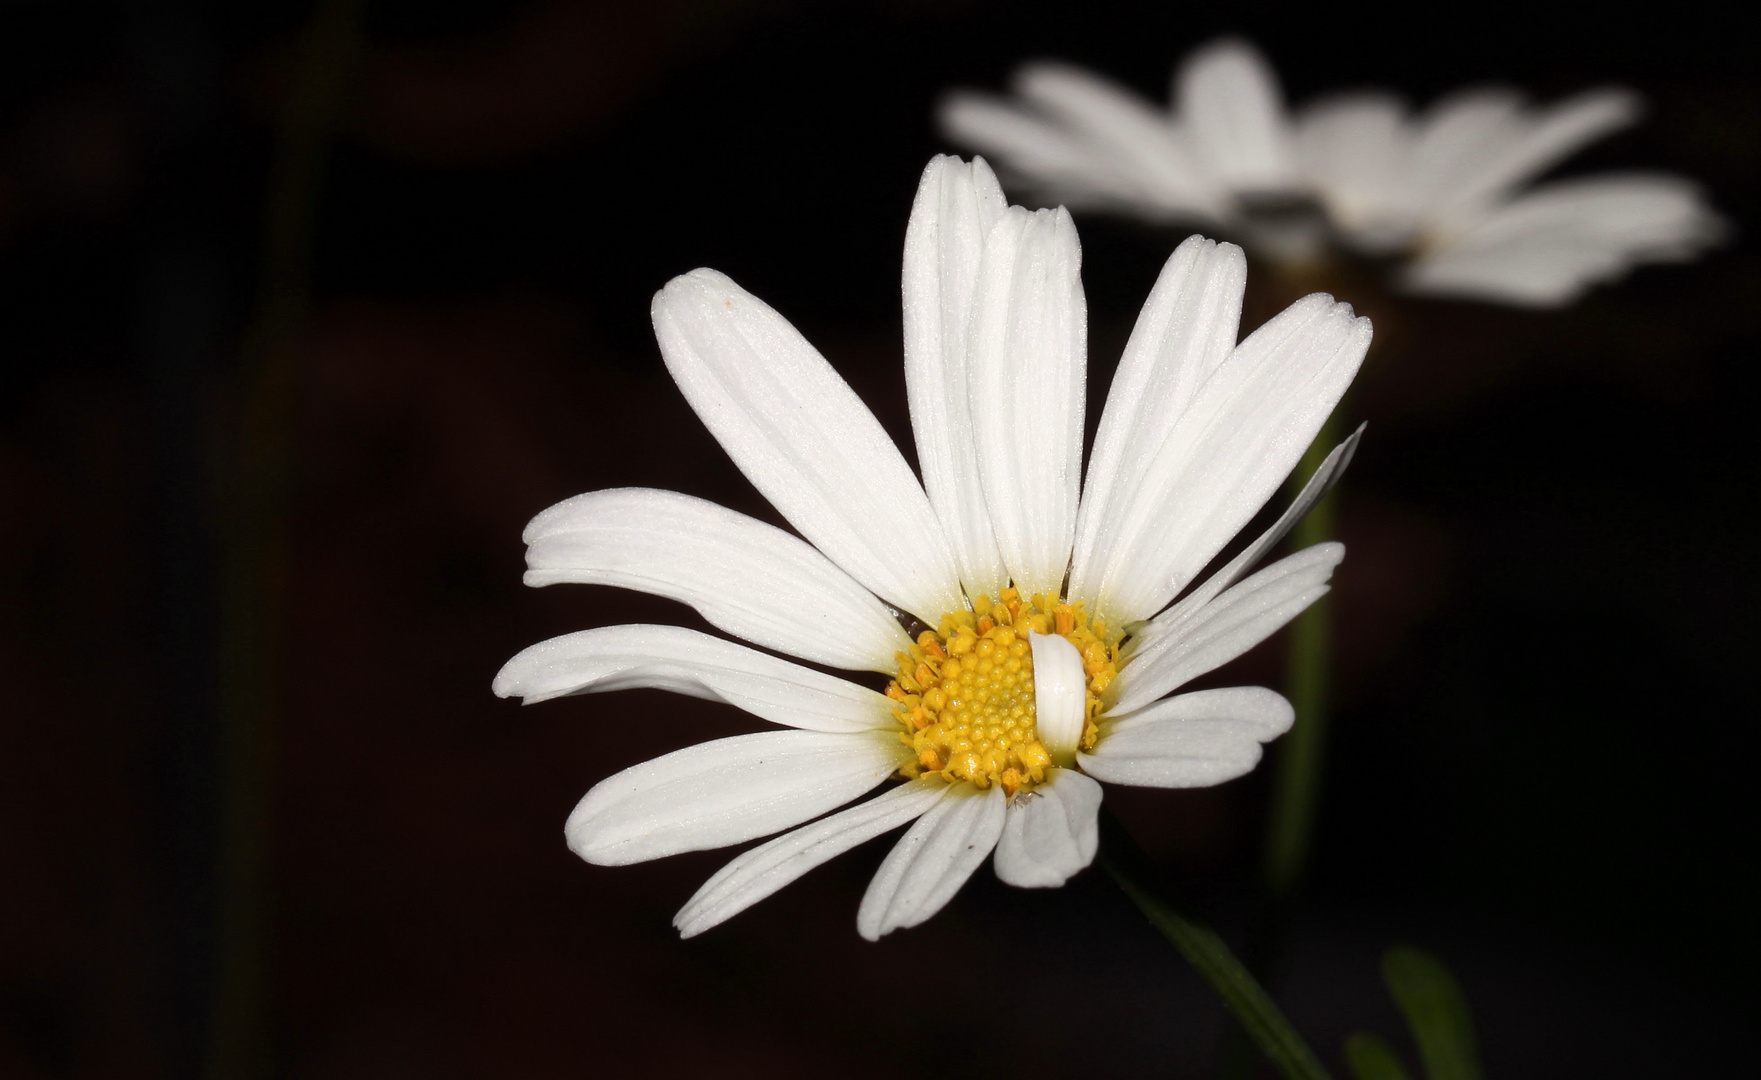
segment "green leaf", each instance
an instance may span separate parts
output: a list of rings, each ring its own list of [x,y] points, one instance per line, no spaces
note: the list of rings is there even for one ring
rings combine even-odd
[[[1347,1037],[1344,1044],[1344,1055],[1354,1080],[1410,1080],[1409,1075],[1399,1059],[1387,1042],[1375,1034],[1364,1032],[1355,1032]]]
[[[1381,963],[1384,982],[1403,1015],[1419,1049],[1428,1080],[1483,1080],[1476,1039],[1467,1003],[1453,975],[1439,960],[1427,953],[1411,947],[1395,947],[1385,952]]]

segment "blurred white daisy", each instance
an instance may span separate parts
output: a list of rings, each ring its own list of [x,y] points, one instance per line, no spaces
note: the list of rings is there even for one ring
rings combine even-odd
[[[1171,107],[1164,111],[1112,82],[1070,65],[1026,64],[1013,76],[1014,100],[972,92],[954,92],[941,104],[940,121],[948,137],[992,156],[1005,175],[1046,201],[1147,219],[1223,228],[1269,259],[1291,264],[1313,263],[1335,242],[1362,254],[1399,257],[1398,284],[1408,291],[1469,297],[1528,306],[1559,306],[1640,263],[1691,259],[1725,231],[1693,182],[1667,174],[1602,174],[1530,186],[1530,182],[1586,145],[1636,120],[1640,101],[1625,89],[1597,89],[1546,107],[1531,107],[1514,91],[1492,88],[1457,92],[1416,116],[1393,94],[1369,92],[1326,97],[1289,116],[1274,72],[1252,44],[1225,38],[1192,52],[1174,75]]]
[[[891,675],[886,693],[682,626],[623,625],[569,634],[522,651],[496,677],[496,694],[535,700],[646,686],[727,702],[789,729],[698,744],[622,771],[591,789],[565,825],[570,848],[593,864],[625,864],[787,832],[737,857],[704,885],[674,920],[686,937],[718,924],[842,851],[910,821],[863,897],[857,927],[869,939],[930,918],[992,852],[998,878],[1019,886],[1058,886],[1095,857],[1101,781],[1168,787],[1211,785],[1248,772],[1293,717],[1283,697],[1259,687],[1172,693],[1261,641],[1325,592],[1342,545],[1318,544],[1246,576],[1344,468],[1356,438],[1340,446],[1280,520],[1220,570],[1190,590],[1196,576],[1279,488],[1355,374],[1371,338],[1368,322],[1323,294],[1305,298],[1236,344],[1246,265],[1240,248],[1192,237],[1167,262],[1122,356],[1081,486],[1086,319],[1077,235],[1067,212],[1010,208],[984,160],[937,157],[925,171],[908,227],[903,274],[906,383],[923,484],[851,388],[784,318],[721,274],[704,268],[672,280],[655,298],[652,314],[663,357],[680,390],[738,466],[804,538],[684,494],[639,488],[591,492],[546,509],[527,527],[529,585],[573,582],[618,585],[681,600],[729,635],[822,666]],[[884,794],[837,810],[892,780]],[[607,724],[642,723],[627,712]]]

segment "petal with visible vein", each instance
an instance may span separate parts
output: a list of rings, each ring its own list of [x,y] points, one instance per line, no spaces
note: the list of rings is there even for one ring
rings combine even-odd
[[[697,414],[752,483],[813,544],[870,590],[931,623],[960,604],[958,578],[948,546],[920,484],[870,411],[816,350],[779,314],[717,271],[700,269],[672,280],[655,296],[652,312],[657,338],[670,373]]]
[[[999,784],[981,792],[964,783],[954,788],[917,821],[886,857],[862,898],[857,920],[859,933],[871,942],[898,928],[916,926],[931,917],[947,903],[995,847],[1006,818],[1006,797]]]
[[[1287,701],[1272,691],[1256,686],[1196,692],[1169,698],[1135,714],[1105,721],[1095,751],[1078,759],[1083,771],[1102,781],[1129,785],[1174,788],[1210,786],[1244,775],[1258,763],[1262,753],[1261,744],[1289,730],[1295,714]]]
[[[667,490],[628,488],[585,493],[553,506],[537,515],[526,528],[528,586],[568,583],[611,585],[660,595],[691,605],[716,627],[753,643],[819,663],[855,670],[892,671],[895,653],[910,644],[896,620],[875,597],[813,547],[783,530],[700,499]]]
[[[1079,491],[1086,363],[1086,310],[1080,282],[1080,253],[1073,221],[1065,210],[1031,212],[1012,206],[987,236],[977,290],[969,355],[971,408],[980,477],[998,546],[1013,582],[1024,595],[1060,590],[1071,549]]]
[[[693,937],[721,923],[786,886],[824,862],[880,834],[921,816],[951,789],[937,776],[908,783],[843,811],[804,826],[749,851],[732,860],[703,885],[673,920],[684,938]]]
[[[655,688],[730,704],[772,722],[807,730],[850,733],[893,727],[892,702],[881,694],[852,682],[680,626],[630,624],[591,629],[548,640],[522,651],[505,665],[494,682],[494,692],[501,697],[519,696],[527,705],[563,696],[641,688]]]
[[[570,849],[586,861],[601,865],[624,865],[684,852],[728,846],[798,825],[852,800],[891,777],[910,754],[890,731],[838,734],[810,731],[781,731],[739,736],[698,744],[627,769],[600,782],[578,803],[564,827]]]

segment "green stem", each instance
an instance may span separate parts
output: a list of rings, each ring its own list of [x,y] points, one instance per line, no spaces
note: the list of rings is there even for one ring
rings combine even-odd
[[[1309,860],[1323,764],[1331,678],[1331,614],[1327,596],[1322,598],[1297,617],[1292,626],[1288,674],[1288,693],[1295,712],[1295,724],[1277,745],[1273,774],[1273,790],[1264,855],[1264,873],[1269,903],[1274,912],[1287,907],[1294,898]],[[1334,538],[1336,493],[1323,498],[1293,529],[1292,546],[1299,549]],[[1299,490],[1339,440],[1340,423],[1338,410],[1324,425],[1291,478],[1292,490]]]
[[[260,294],[244,343],[241,397],[225,507],[219,671],[220,836],[217,954],[206,1076],[219,1080],[267,1076],[272,1070],[269,989],[273,752],[275,721],[281,686],[279,659],[285,610],[284,579],[299,336],[309,309],[312,235],[321,176],[349,74],[360,51],[359,0],[322,0],[307,32],[292,92],[281,115],[265,211]]]
[[[1252,1040],[1287,1080],[1328,1080],[1329,1074],[1274,1001],[1216,932],[1160,895],[1153,885],[1154,867],[1144,852],[1110,813],[1102,810],[1100,864],[1150,921],[1209,985]]]

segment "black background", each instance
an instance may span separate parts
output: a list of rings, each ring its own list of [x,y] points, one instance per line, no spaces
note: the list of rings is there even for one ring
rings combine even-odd
[[[619,621],[696,621],[677,605],[599,588],[522,589],[520,525],[550,502],[598,486],[678,488],[777,521],[689,413],[663,371],[647,325],[648,297],[670,276],[704,264],[725,271],[796,322],[908,446],[899,358],[898,255],[917,173],[941,145],[929,117],[944,87],[997,87],[1019,59],[1053,55],[1095,67],[1160,100],[1177,57],[1221,31],[1247,33],[1270,54],[1295,102],[1330,89],[1385,84],[1423,101],[1462,84],[1501,79],[1545,98],[1619,81],[1649,97],[1647,122],[1575,157],[1562,172],[1661,167],[1700,179],[1737,231],[1695,265],[1646,268],[1561,313],[1351,295],[1395,344],[1351,404],[1371,426],[1343,499],[1348,559],[1337,583],[1341,695],[1312,878],[1284,991],[1294,1020],[1330,1059],[1348,1029],[1400,1030],[1375,978],[1378,951],[1397,941],[1429,947],[1456,968],[1474,1005],[1493,1077],[1737,1075],[1756,1001],[1752,823],[1757,582],[1751,541],[1758,261],[1749,243],[1761,157],[1761,103],[1749,35],[1692,3],[1632,15],[1548,5],[1360,7],[871,3],[374,3],[368,4],[368,51],[318,206],[316,313],[301,355],[284,699],[275,742],[275,940],[270,971],[276,1073],[300,1077],[674,1075],[1215,1075],[1226,1021],[1203,987],[1097,873],[1052,893],[1001,888],[985,869],[933,922],[870,946],[854,934],[854,908],[884,844],[844,857],[699,940],[678,943],[667,922],[724,853],[609,870],[580,864],[560,842],[568,808],[596,780],[653,754],[754,726],[733,710],[647,691],[518,708],[487,693],[500,662],[542,636]],[[0,10],[0,813],[0,1073],[25,1077],[190,1075],[201,1056],[214,941],[217,480],[251,301],[274,115],[305,6],[12,4]],[[1249,910],[1265,771],[1210,792],[1109,792],[1109,801],[1190,895],[1235,935]],[[1182,234],[1081,217],[1091,327],[1091,413],[1159,263]],[[1218,679],[1279,682],[1276,641]]]

